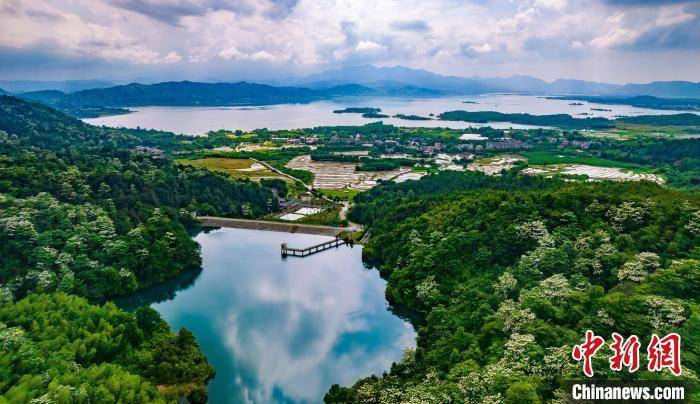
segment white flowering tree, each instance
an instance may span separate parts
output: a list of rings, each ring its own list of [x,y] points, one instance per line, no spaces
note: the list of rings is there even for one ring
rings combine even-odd
[[[649,252],[642,252],[626,262],[623,265],[618,272],[617,276],[620,281],[625,281],[640,282],[649,274],[657,270],[660,266],[660,259],[657,254]]]
[[[684,315],[685,309],[683,302],[678,299],[671,299],[659,296],[650,295],[645,297],[645,302],[648,308],[648,313],[652,327],[656,330],[663,331],[667,331],[671,328],[677,326],[687,319]]]
[[[649,213],[649,207],[645,204],[627,201],[616,207],[612,207],[607,211],[607,216],[613,229],[618,232],[623,232],[637,227],[644,223]]]

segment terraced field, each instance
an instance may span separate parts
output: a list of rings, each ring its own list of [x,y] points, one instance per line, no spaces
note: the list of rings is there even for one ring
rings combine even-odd
[[[356,163],[344,163],[324,161],[312,161],[309,155],[303,155],[290,160],[286,165],[287,168],[310,171],[314,174],[313,187],[319,189],[338,189],[347,188],[361,190],[366,190],[371,188],[377,184],[377,180],[388,180],[410,170],[408,168],[404,168],[385,171],[366,171],[360,172],[355,170]]]
[[[635,172],[617,167],[602,167],[579,164],[564,164],[560,165],[554,165],[529,167],[523,170],[523,174],[540,175],[565,174],[570,175],[585,175],[591,180],[633,181],[640,181],[645,180],[660,183],[664,182],[663,177],[650,173],[643,173]]]

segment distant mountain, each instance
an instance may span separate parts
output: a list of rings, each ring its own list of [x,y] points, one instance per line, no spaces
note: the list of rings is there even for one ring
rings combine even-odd
[[[649,95],[659,97],[680,97],[684,98],[689,97],[700,97],[700,82],[696,83],[684,81],[666,81],[664,82],[654,82],[646,84],[627,84],[623,85],[620,94],[631,96],[636,95]]]
[[[101,80],[76,80],[54,81],[17,80],[19,81],[0,81],[0,87],[11,93],[22,93],[49,90],[56,90],[64,92],[73,92],[88,89],[112,87],[117,83]]]
[[[570,79],[559,79],[547,84],[545,91],[551,94],[569,94],[592,95],[620,95],[621,85],[602,83]]]
[[[61,91],[55,90],[42,90],[38,91],[34,91],[21,93],[15,95],[19,97],[26,100],[40,102],[49,105],[56,105],[62,101],[67,95],[67,94]]]
[[[700,83],[679,81],[621,85],[564,79],[548,82],[533,77],[520,75],[503,78],[466,77],[446,76],[419,69],[413,69],[401,66],[387,67],[376,67],[371,64],[332,70],[304,77],[285,80],[281,85],[260,84],[242,81],[234,83],[209,83],[185,81],[150,84],[134,83],[103,88],[86,89],[74,92],[48,89],[17,93],[20,98],[41,102],[76,116],[93,116],[129,112],[122,107],[155,105],[164,106],[213,106],[260,105],[286,103],[303,103],[332,98],[355,96],[426,97],[448,95],[469,95],[501,92],[555,96],[595,96],[613,99],[617,103],[634,105],[650,104],[663,105],[663,109],[684,109],[675,107],[689,103],[676,101],[669,103],[635,100],[635,104],[624,101],[624,98],[643,96],[673,98],[700,97]],[[85,81],[70,82],[84,85]],[[69,82],[58,82],[67,87]]]
[[[500,89],[473,79],[441,75],[420,69],[413,69],[401,66],[387,67],[378,67],[371,65],[361,65],[326,71],[296,79],[290,79],[293,84],[314,88],[318,88],[327,85],[334,85],[355,83],[379,90],[385,93],[397,92],[402,93],[398,89],[413,89],[409,94],[414,93],[418,90],[425,95],[452,94],[478,94],[499,91]]]
[[[222,106],[245,105],[263,105],[283,103],[302,103],[331,98],[350,96],[376,96],[384,93],[356,84],[344,84],[321,89],[313,89],[298,87],[279,87],[245,82],[231,83],[206,83],[183,81],[181,82],[166,82],[147,85],[136,83],[105,88],[84,90],[71,93],[66,93],[55,90],[46,90],[20,93],[16,95],[23,99],[40,102],[76,116],[82,117],[105,113],[125,113],[129,111],[118,108],[133,106]]]
[[[9,93],[1,88],[0,89],[0,95],[7,94]]]
[[[299,84],[307,85],[318,82],[335,83],[336,85],[342,83],[357,83],[361,84],[365,83],[382,82],[394,82],[407,83],[443,76],[421,69],[413,69],[401,66],[389,67],[378,67],[371,65],[359,65],[344,68],[329,70],[304,77],[296,81]]]
[[[550,97],[555,99],[576,100],[586,101],[595,103],[617,105],[630,105],[639,108],[643,108],[665,110],[685,110],[700,111],[700,99],[688,98],[662,98],[651,96],[637,96],[621,98],[598,96],[563,96],[559,97]]]
[[[643,84],[614,84],[568,79],[561,79],[549,82],[529,76],[519,75],[503,78],[446,76],[419,69],[413,69],[401,66],[387,67],[375,67],[370,64],[331,70],[291,80],[293,84],[316,88],[332,85],[355,83],[376,89],[376,83],[393,83],[389,86],[385,85],[382,91],[387,92],[389,87],[412,86],[435,91],[441,94],[480,94],[498,92],[551,95],[622,96],[627,97],[645,95],[660,97],[700,97],[700,83],[680,81],[655,82]]]
[[[76,106],[100,106],[115,107],[152,105],[175,106],[183,105],[191,106],[196,105],[213,106],[271,104],[290,102],[307,102],[325,97],[322,93],[307,88],[285,87],[275,87],[267,85],[244,82],[232,83],[204,83],[183,81],[181,82],[166,82],[148,85],[134,83],[101,89],[84,90],[69,94],[64,98],[63,102]]]

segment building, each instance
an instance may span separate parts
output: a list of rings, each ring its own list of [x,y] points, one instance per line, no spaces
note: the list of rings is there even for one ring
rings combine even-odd
[[[509,138],[504,138],[497,141],[491,141],[486,143],[486,149],[529,149],[533,147],[531,145],[521,141]]]
[[[590,148],[591,144],[591,141],[581,140],[573,140],[571,143],[572,146],[577,148],[586,150]]]
[[[164,152],[160,149],[154,147],[142,146],[136,146],[134,150],[136,153],[141,154],[155,156],[159,157],[164,155]]]

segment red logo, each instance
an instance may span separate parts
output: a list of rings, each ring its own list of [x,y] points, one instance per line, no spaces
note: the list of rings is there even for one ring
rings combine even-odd
[[[660,339],[656,334],[653,334],[647,349],[649,361],[648,366],[648,371],[660,371],[667,367],[675,376],[679,376],[682,372],[680,361],[680,352],[681,336],[675,333],[671,333]]]
[[[682,372],[680,356],[681,346],[681,337],[675,333],[671,333],[662,338],[653,333],[647,348],[648,371],[654,372],[669,369],[674,376],[679,376]],[[631,374],[640,368],[639,352],[641,344],[639,339],[635,334],[626,339],[615,331],[612,335],[613,342],[609,346],[613,354],[609,359],[610,369],[614,371],[621,371],[625,366]],[[572,356],[575,361],[583,361],[583,373],[589,377],[593,377],[592,360],[604,344],[604,339],[594,334],[591,330],[586,330],[584,342],[573,347]]]
[[[593,335],[595,334],[591,330],[587,330],[585,336],[585,340],[583,344],[574,346],[572,354],[573,358],[577,361],[583,360],[583,370],[585,375],[589,377],[593,377],[592,363],[592,359],[597,351],[604,345],[604,341],[602,337]]]
[[[610,346],[610,348],[615,354],[609,359],[610,367],[613,371],[621,371],[623,366],[627,367],[630,372],[635,372],[639,367],[639,353],[640,343],[636,335],[630,336],[626,341],[619,333],[613,333],[612,337],[614,341]]]

